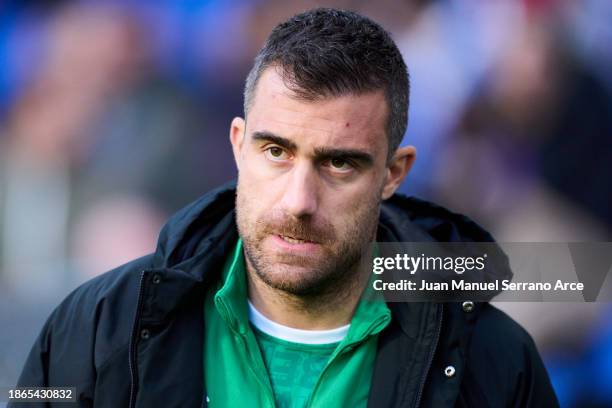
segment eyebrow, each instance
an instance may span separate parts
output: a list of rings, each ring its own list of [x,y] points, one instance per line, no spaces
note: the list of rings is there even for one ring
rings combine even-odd
[[[339,159],[356,161],[363,166],[371,166],[374,161],[373,155],[365,151],[357,149],[345,149],[322,147],[318,147],[314,149],[314,156],[317,161],[321,161],[333,159]],[[299,150],[296,144],[288,139],[280,136],[268,131],[254,131],[251,138],[255,141],[267,141],[278,145],[286,149],[294,151]]]
[[[278,145],[282,147],[293,151],[297,150],[297,145],[293,142],[283,137],[274,134],[268,131],[255,131],[252,135],[252,139],[255,141],[266,141],[271,142]]]

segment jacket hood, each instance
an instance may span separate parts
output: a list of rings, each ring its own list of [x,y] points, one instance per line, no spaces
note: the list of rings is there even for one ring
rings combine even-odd
[[[159,267],[177,269],[188,271],[213,248],[218,248],[222,243],[235,242],[238,236],[235,221],[234,211],[236,187],[235,180],[206,194],[173,215],[162,229],[159,237],[154,263]],[[438,242],[445,243],[460,242],[493,243],[494,239],[488,232],[466,216],[455,213],[430,202],[395,193],[390,199],[382,201],[377,238],[377,242]],[[500,247],[496,244],[491,247],[497,252],[498,261],[490,268],[484,270],[482,275],[473,277],[477,281],[488,281],[492,278],[501,279],[510,279],[512,275],[507,259]]]

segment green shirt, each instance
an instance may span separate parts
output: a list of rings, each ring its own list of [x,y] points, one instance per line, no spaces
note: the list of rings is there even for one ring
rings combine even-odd
[[[259,344],[267,371],[271,382],[277,406],[283,408],[304,407],[319,376],[339,343],[317,344],[308,344],[291,342],[272,336],[254,328],[254,332]]]
[[[326,356],[321,359],[313,358],[308,361],[318,360],[321,367],[312,369],[310,391],[296,390],[290,403],[285,399],[288,394],[279,381],[279,371],[274,369],[275,365],[281,363],[271,354],[266,353],[265,348],[268,343],[259,336],[266,358],[262,354],[259,342],[248,320],[246,271],[241,241],[239,239],[234,252],[228,259],[224,267],[222,279],[217,288],[207,294],[205,302],[205,333],[204,356],[205,384],[210,407],[260,407],[289,406],[293,407],[366,406],[376,352],[378,333],[386,327],[390,320],[390,312],[386,305],[368,285],[357,307],[346,337]],[[272,367],[272,380],[267,367]]]

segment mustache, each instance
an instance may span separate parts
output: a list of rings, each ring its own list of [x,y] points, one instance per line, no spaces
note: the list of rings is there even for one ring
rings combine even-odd
[[[334,241],[336,237],[334,231],[332,224],[325,220],[320,219],[315,222],[311,219],[298,219],[288,216],[267,219],[258,221],[260,231],[265,235],[271,234],[287,236],[296,239],[322,244]]]

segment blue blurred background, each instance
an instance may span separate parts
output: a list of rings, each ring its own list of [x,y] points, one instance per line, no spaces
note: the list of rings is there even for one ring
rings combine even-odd
[[[117,1],[5,0],[0,3],[0,386],[14,385],[28,351],[45,318],[60,299],[85,280],[154,249],[158,230],[169,214],[236,174],[228,141],[229,121],[242,113],[242,87],[253,58],[276,22],[316,5],[350,9],[372,17],[392,33],[409,67],[412,85],[409,127],[403,143],[417,146],[418,160],[401,191],[432,200],[473,217],[502,241],[611,241],[612,217],[612,2],[605,0],[431,0],[331,1],[245,0]],[[601,303],[499,303],[534,336],[564,407],[612,407],[612,306]]]

